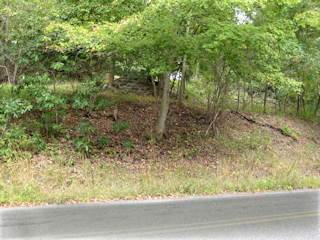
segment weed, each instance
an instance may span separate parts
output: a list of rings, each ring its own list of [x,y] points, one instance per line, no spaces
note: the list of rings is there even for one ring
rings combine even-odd
[[[287,125],[285,125],[282,130],[283,130],[283,133],[288,136],[290,136],[295,139],[298,139],[298,136],[301,136],[301,133],[300,132],[296,132],[295,130],[291,128]]]
[[[110,141],[108,137],[109,136],[103,135],[99,135],[97,138],[97,148],[100,149],[101,149],[105,146],[109,146],[109,141]]]
[[[123,148],[128,150],[129,149],[135,146],[134,142],[130,139],[126,140],[125,140],[121,142],[121,144]]]
[[[68,162],[68,166],[72,167],[74,165],[75,161],[73,157],[70,157],[69,161]]]
[[[108,154],[112,155],[112,156],[117,154],[117,150],[116,149],[112,149],[108,148],[105,150],[106,154]]]
[[[119,133],[127,129],[132,125],[130,124],[125,120],[121,122],[116,122],[112,124],[113,130],[114,132]]]
[[[0,160],[6,161],[10,159],[14,159],[25,152],[25,151],[34,153],[39,152],[45,149],[46,145],[45,141],[41,137],[39,132],[35,131],[31,137],[26,131],[26,128],[18,125],[12,125],[11,128],[4,132],[0,137]]]
[[[84,121],[79,124],[77,129],[80,134],[82,134],[82,136],[80,136],[76,137],[73,141],[75,146],[80,152],[85,153],[85,154],[87,157],[92,153],[93,149],[92,135],[97,128],[97,126],[93,124],[89,121]]]

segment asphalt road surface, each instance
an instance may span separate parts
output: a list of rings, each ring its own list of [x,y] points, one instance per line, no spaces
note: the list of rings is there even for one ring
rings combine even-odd
[[[308,190],[302,191],[254,194],[241,194],[170,200],[119,202],[57,206],[15,208],[11,209],[0,208],[0,239],[238,239],[291,239],[320,239],[319,204],[319,198],[320,190]]]

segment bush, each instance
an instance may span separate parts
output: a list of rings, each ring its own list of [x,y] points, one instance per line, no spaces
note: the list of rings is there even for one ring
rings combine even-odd
[[[84,153],[87,157],[92,153],[93,149],[92,135],[97,128],[97,126],[93,124],[89,121],[84,121],[79,124],[77,129],[79,134],[83,135],[81,136],[76,137],[73,141],[75,146],[80,152]]]
[[[39,131],[37,131],[30,135],[26,132],[26,128],[23,128],[17,125],[12,125],[11,128],[4,132],[0,137],[0,160],[5,162],[10,159],[14,159],[19,156],[22,152],[26,152],[37,153],[45,149],[46,147],[46,143],[42,137]]]

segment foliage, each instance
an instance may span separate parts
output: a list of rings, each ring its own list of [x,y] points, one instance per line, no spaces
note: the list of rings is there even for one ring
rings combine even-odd
[[[108,136],[104,135],[101,135],[97,136],[97,148],[101,149],[105,146],[109,146],[110,138],[109,140]]]
[[[287,125],[285,125],[282,130],[283,130],[283,133],[288,136],[290,136],[295,139],[298,139],[298,136],[301,136],[301,134],[299,131],[298,133],[293,129],[291,128]]]
[[[127,129],[132,125],[130,124],[125,120],[120,122],[115,122],[112,124],[113,130],[114,132],[118,133],[122,132]]]
[[[4,133],[10,124],[10,122],[14,120],[14,119],[18,119],[20,116],[29,111],[33,108],[33,105],[29,102],[25,100],[23,100],[19,98],[11,98],[9,99],[3,98],[1,99],[0,100],[0,132],[1,130],[3,134]]]
[[[131,139],[127,139],[127,140],[122,141],[121,144],[123,148],[128,150],[129,149],[133,147],[134,147],[135,144],[134,143]]]
[[[93,144],[92,137],[93,139],[93,134],[97,128],[97,126],[93,124],[89,121],[84,121],[79,124],[77,129],[79,134],[81,134],[81,136],[77,136],[73,141],[75,146],[79,151],[83,153],[88,157],[93,151]]]
[[[38,131],[33,132],[31,136],[27,131],[25,127],[22,127],[18,125],[12,125],[11,128],[4,132],[0,137],[0,161],[7,161],[11,159],[15,159],[20,156],[23,152],[38,153],[46,148],[46,144]]]
[[[21,88],[25,88],[34,102],[34,108],[41,111],[41,117],[44,124],[47,138],[49,137],[49,132],[53,132],[53,130],[59,128],[58,115],[62,115],[66,108],[66,100],[63,96],[58,94],[52,89],[48,88],[49,84],[53,83],[51,77],[50,79],[47,73],[42,75],[30,76],[22,76],[21,83],[19,91],[21,91]]]
[[[319,105],[318,99],[320,86],[319,77],[319,1],[262,1],[258,0],[250,1],[238,0],[216,1],[209,0],[145,1],[134,0],[126,1],[85,1],[56,0],[44,3],[40,1],[13,0],[8,2],[2,1],[0,14],[3,20],[0,25],[1,56],[0,60],[1,72],[7,72],[14,79],[17,74],[24,83],[23,78],[42,78],[43,85],[32,88],[34,94],[42,92],[34,99],[38,109],[42,111],[48,137],[53,118],[49,112],[62,110],[65,101],[62,96],[57,95],[44,85],[55,84],[63,79],[82,82],[73,95],[73,107],[81,109],[96,110],[116,103],[113,102],[100,102],[98,97],[105,73],[115,71],[119,75],[133,76],[137,79],[156,78],[160,80],[160,88],[165,87],[171,72],[181,71],[182,59],[187,59],[187,71],[190,76],[197,74],[205,84],[201,90],[207,90],[208,118],[214,120],[227,105],[227,101],[238,91],[238,107],[240,103],[241,88],[244,108],[247,95],[251,98],[252,107],[255,91],[260,95],[264,95],[264,113],[268,101],[272,100],[285,111],[288,105],[296,104],[296,114],[303,117],[307,105],[312,106],[316,115]],[[168,95],[163,96],[155,133],[164,127],[169,105]],[[8,78],[12,84],[12,96],[16,81]],[[44,79],[51,78],[50,82]],[[189,33],[186,38],[187,28]]]
[[[94,76],[94,81],[89,81],[81,84],[76,90],[73,95],[73,107],[79,109],[92,109],[96,110],[117,104],[116,101],[109,100],[105,99],[99,100],[98,98],[98,94],[102,89],[102,76],[97,75],[99,76]]]

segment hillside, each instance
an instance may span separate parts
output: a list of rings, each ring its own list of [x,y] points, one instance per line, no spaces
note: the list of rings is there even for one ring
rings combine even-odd
[[[40,153],[30,154],[21,152],[15,164],[1,164],[0,202],[5,206],[82,202],[87,201],[97,201],[191,196],[232,192],[279,190],[288,190],[306,188],[318,188],[320,184],[320,150],[320,124],[288,117],[265,115],[244,111],[238,113],[227,110],[217,120],[218,135],[204,137],[204,133],[208,126],[205,110],[188,104],[181,108],[174,101],[170,102],[170,107],[164,140],[158,144],[154,140],[152,130],[155,125],[156,117],[155,104],[143,96],[126,97],[118,98],[117,120],[114,119],[114,106],[89,113],[85,111],[68,108],[66,118],[58,117],[67,131],[63,131],[54,138],[50,138],[48,148]],[[76,149],[74,139],[85,134],[79,134],[78,124],[86,122],[98,127],[90,135],[91,152],[87,155]],[[36,111],[24,116],[27,121],[40,116]],[[287,136],[262,124],[267,124],[280,129],[294,137]],[[247,119],[256,120],[255,124]]]

